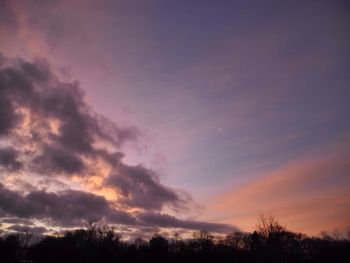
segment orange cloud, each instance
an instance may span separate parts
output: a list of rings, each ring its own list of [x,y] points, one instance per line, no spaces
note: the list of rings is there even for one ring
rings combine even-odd
[[[298,159],[247,184],[233,189],[222,195],[216,197],[208,208],[219,216],[223,222],[235,224],[248,231],[252,230],[259,211],[267,211],[279,218],[282,223],[292,230],[302,232],[316,236],[322,230],[331,231],[335,229],[345,229],[350,226],[350,146],[349,142],[325,147],[303,158]]]

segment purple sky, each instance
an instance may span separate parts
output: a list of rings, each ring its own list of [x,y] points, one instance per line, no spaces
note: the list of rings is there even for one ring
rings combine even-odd
[[[35,227],[59,228],[77,226],[82,222],[75,209],[79,206],[84,217],[103,215],[102,221],[123,225],[127,234],[136,236],[139,228],[149,232],[207,228],[212,231],[251,230],[259,212],[270,212],[293,230],[316,235],[322,230],[347,230],[350,220],[350,121],[350,73],[349,4],[345,1],[151,1],[4,1],[0,3],[0,49],[1,55],[0,112],[0,172],[1,180],[0,213],[5,227],[10,227],[11,220],[20,226],[29,222]],[[70,223],[53,212],[45,213],[39,207],[61,207],[70,199],[75,200],[66,212],[70,217]],[[18,207],[6,205],[5,200],[15,200],[24,204]],[[38,208],[32,213],[22,211],[32,206]],[[18,139],[26,146],[19,149]],[[100,209],[94,214],[94,205]],[[39,195],[44,201],[38,204]],[[91,201],[91,207],[83,207]],[[37,142],[32,136],[39,135]]]

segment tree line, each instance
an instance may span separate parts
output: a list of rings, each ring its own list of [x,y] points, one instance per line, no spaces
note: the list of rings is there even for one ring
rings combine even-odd
[[[66,232],[62,235],[43,236],[36,241],[30,233],[22,234],[8,234],[0,237],[0,262],[6,263],[25,262],[46,263],[50,262],[55,263],[64,263],[126,262],[265,262],[350,262],[350,236],[346,238],[338,236],[332,237],[324,233],[322,237],[309,237],[303,234],[290,231],[283,226],[273,216],[261,215],[253,233],[234,232],[221,236],[216,236],[205,230],[195,232],[191,238],[182,238],[177,232],[170,239],[156,233],[147,241],[141,238],[136,238],[133,242],[123,241],[121,235],[116,232],[114,228],[107,225],[99,225],[91,221],[86,228]]]

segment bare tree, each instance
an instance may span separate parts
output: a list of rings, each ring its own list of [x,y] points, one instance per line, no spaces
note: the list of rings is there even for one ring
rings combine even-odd
[[[230,233],[225,236],[224,243],[229,246],[237,250],[241,250],[247,247],[248,239],[247,235],[241,232],[235,231],[237,232]]]
[[[259,213],[258,221],[255,226],[255,231],[261,236],[265,238],[267,238],[273,234],[274,234],[287,231],[286,230],[286,228],[280,224],[278,220],[273,216],[269,213],[270,214]]]
[[[194,242],[197,244],[200,249],[208,249],[213,246],[214,235],[209,232],[205,230],[200,230],[200,231],[193,233]]]
[[[22,248],[26,248],[30,246],[34,239],[34,235],[31,231],[30,233],[30,229],[26,229],[19,235],[20,241],[20,243]]]

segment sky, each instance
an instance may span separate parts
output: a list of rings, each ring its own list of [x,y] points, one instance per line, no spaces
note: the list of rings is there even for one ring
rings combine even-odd
[[[0,0],[0,214],[2,231],[20,231],[28,227],[32,232],[45,233],[83,226],[89,218],[116,225],[126,237],[157,233],[167,234],[205,229],[217,233],[253,230],[259,212],[270,213],[289,229],[315,236],[322,231],[346,231],[350,226],[350,73],[349,3],[345,1],[197,1],[193,0],[165,1],[156,0],[116,1],[68,1]]]

